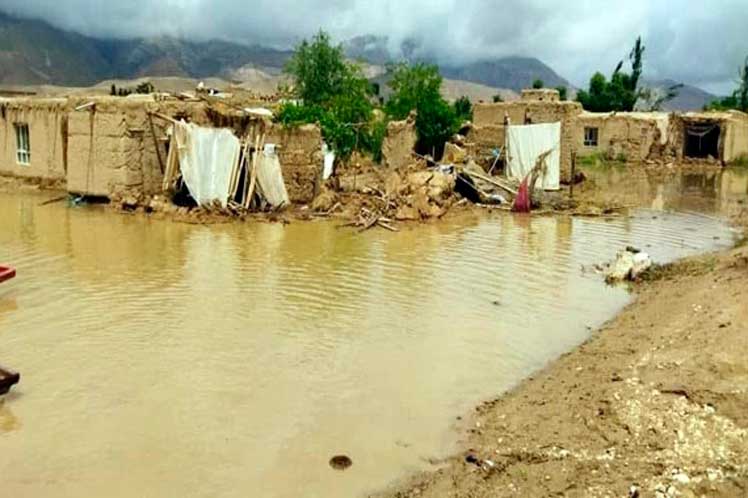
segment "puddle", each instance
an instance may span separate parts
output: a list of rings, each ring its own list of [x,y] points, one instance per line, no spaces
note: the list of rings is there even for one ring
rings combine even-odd
[[[745,197],[746,175],[733,184],[721,177],[708,185],[708,197],[686,177],[648,186],[634,217],[609,219],[531,218],[495,214],[409,228],[398,234],[374,230],[361,235],[337,229],[333,223],[249,224],[198,227],[111,214],[95,208],[68,209],[61,205],[38,207],[39,197],[0,194],[0,259],[18,267],[18,279],[0,288],[0,360],[22,372],[22,382],[0,413],[0,486],[8,496],[352,497],[373,491],[455,449],[454,419],[589,337],[589,330],[612,317],[631,297],[623,290],[604,286],[599,276],[581,274],[581,266],[608,260],[624,245],[640,246],[662,261],[732,244],[734,233],[711,216],[725,214],[722,207]],[[347,455],[354,464],[343,472],[330,467],[332,456]],[[702,214],[667,213],[656,208],[696,211]],[[620,180],[600,178],[627,192]]]

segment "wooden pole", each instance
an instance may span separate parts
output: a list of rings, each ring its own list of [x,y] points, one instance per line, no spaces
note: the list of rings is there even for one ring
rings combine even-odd
[[[255,145],[255,149],[254,156],[252,162],[251,176],[248,195],[245,201],[245,208],[249,209],[251,201],[255,191],[257,182],[257,164],[259,159],[260,149],[261,146],[265,146],[264,145],[265,136],[263,132],[262,137],[258,134],[256,138]]]
[[[570,192],[570,198],[573,199],[574,197],[574,191],[576,175],[576,151],[572,151],[571,164],[571,169]]]
[[[164,163],[159,146],[158,140],[155,131],[155,127],[154,127],[152,115],[149,112],[148,117],[150,129],[156,151],[157,157],[162,175],[165,173],[165,168]]]

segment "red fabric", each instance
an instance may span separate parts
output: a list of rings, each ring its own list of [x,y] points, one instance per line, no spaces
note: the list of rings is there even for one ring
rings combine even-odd
[[[1,283],[14,277],[15,277],[16,273],[15,269],[7,267],[0,266],[0,283]]]
[[[529,213],[531,210],[531,199],[529,185],[529,177],[527,177],[521,184],[520,186],[512,208],[512,212],[521,213]]]

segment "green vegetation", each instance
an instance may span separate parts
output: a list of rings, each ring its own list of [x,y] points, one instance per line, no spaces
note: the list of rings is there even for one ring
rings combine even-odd
[[[615,156],[604,152],[596,152],[591,154],[577,157],[577,165],[581,167],[596,168],[625,168],[626,166],[627,158],[625,154],[620,153]]]
[[[588,90],[579,90],[577,99],[586,110],[595,112],[632,111],[641,93],[639,84],[643,69],[643,56],[645,48],[639,36],[629,56],[631,62],[632,70],[630,74],[622,72],[624,61],[619,62],[611,77],[609,82],[601,72],[595,73],[591,79]]]
[[[707,107],[707,110],[728,110],[733,109],[748,112],[748,57],[746,57],[743,67],[739,70],[739,87],[729,96],[713,102]]]
[[[555,88],[559,93],[561,102],[562,101],[564,101],[568,100],[568,90],[566,86],[559,86]]]
[[[501,95],[499,94],[497,94],[493,96],[493,103],[500,103],[504,101]]]
[[[540,79],[536,79],[533,81],[532,88],[535,89],[541,89],[545,87],[544,81]]]
[[[348,157],[355,150],[369,151],[376,157],[381,157],[381,142],[374,135],[381,133],[381,125],[374,121],[372,98],[375,89],[362,74],[359,67],[345,61],[342,45],[333,46],[329,36],[321,30],[311,41],[303,40],[285,69],[294,79],[294,94],[301,102],[283,104],[276,120],[286,125],[297,125],[305,123],[318,123],[327,142],[341,157]]]
[[[384,107],[384,115],[374,112],[375,105],[381,101],[379,85],[370,83],[363,75],[359,67],[346,61],[342,47],[333,45],[328,34],[321,31],[309,41],[304,40],[297,47],[294,55],[287,64],[286,71],[292,76],[294,85],[290,91],[296,100],[282,105],[277,115],[277,121],[290,127],[308,123],[317,123],[321,128],[324,138],[340,157],[347,158],[354,151],[369,152],[377,162],[381,159],[382,143],[386,134],[388,119],[406,119],[412,111],[416,111],[416,128],[419,140],[418,147],[422,152],[441,151],[445,143],[459,128],[463,121],[472,119],[472,103],[464,96],[451,105],[441,97],[442,78],[436,66],[425,64],[407,65],[403,64],[390,67],[393,95]]]
[[[133,94],[150,94],[155,92],[155,87],[149,82],[144,82],[139,84],[134,88],[117,88],[115,84],[112,84],[110,90],[110,95],[124,97]]]
[[[445,101],[440,92],[442,79],[437,66],[428,64],[419,63],[412,66],[402,64],[395,66],[390,84],[394,93],[385,108],[388,115],[394,119],[405,119],[414,109],[417,113],[416,120],[416,128],[419,140],[418,149],[423,152],[442,151],[445,142],[458,130],[461,123],[454,108]]]
[[[469,98],[465,96],[462,96],[454,102],[454,109],[457,117],[460,121],[464,122],[468,121],[472,121],[473,117],[473,111],[472,104]]]

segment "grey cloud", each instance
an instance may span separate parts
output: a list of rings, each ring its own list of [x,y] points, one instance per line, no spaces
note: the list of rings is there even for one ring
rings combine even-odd
[[[578,85],[583,85],[594,71],[611,72],[617,61],[626,56],[636,36],[642,34],[647,45],[646,71],[651,78],[669,77],[722,90],[732,85],[741,61],[748,53],[748,37],[744,35],[748,20],[747,0],[660,0],[598,1],[538,0],[311,0],[130,0],[123,2],[104,2],[100,0],[1,0],[0,8],[19,15],[42,18],[57,26],[95,36],[127,37],[169,35],[199,39],[218,38],[288,47],[322,27],[341,40],[360,34],[389,35],[393,48],[406,37],[418,37],[425,50],[446,62],[510,55],[536,56]]]

